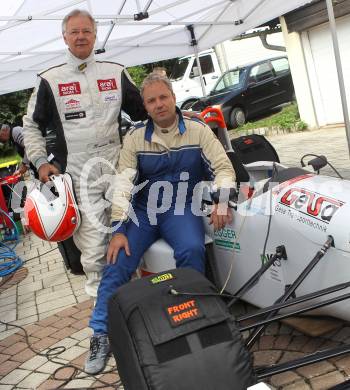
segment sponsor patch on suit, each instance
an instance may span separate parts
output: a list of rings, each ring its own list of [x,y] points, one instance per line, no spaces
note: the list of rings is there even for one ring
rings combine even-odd
[[[114,90],[116,90],[118,89],[116,81],[114,78],[109,78],[111,79],[98,79],[97,82],[99,91],[102,92]]]
[[[77,112],[65,113],[65,119],[68,120],[79,119],[86,118],[86,112],[84,111],[81,111]]]
[[[66,99],[64,102],[65,109],[68,111],[71,110],[81,109],[81,105],[80,100],[71,98],[70,99]]]
[[[65,96],[81,94],[80,82],[72,82],[70,83],[66,83],[58,84],[59,95],[61,96]]]

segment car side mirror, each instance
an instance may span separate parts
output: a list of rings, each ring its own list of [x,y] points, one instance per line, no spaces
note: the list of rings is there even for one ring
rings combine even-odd
[[[196,66],[195,65],[192,69],[191,73],[190,74],[190,78],[198,77],[200,75],[199,68]]]

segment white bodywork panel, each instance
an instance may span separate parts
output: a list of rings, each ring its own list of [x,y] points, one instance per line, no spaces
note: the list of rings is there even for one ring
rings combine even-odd
[[[225,286],[225,290],[233,294],[261,267],[264,243],[266,239],[270,213],[272,209],[271,225],[266,246],[265,261],[274,254],[277,246],[284,245],[288,256],[287,260],[279,260],[261,277],[259,281],[242,299],[259,307],[265,307],[274,303],[285,291],[286,286],[293,282],[321,248],[330,234],[334,238],[334,244],[319,263],[296,291],[296,297],[341,283],[348,282],[350,278],[350,181],[307,173],[273,186],[263,193],[262,186],[270,184],[267,179],[271,174],[272,162],[257,162],[246,166],[251,177],[255,178],[257,190],[251,199],[239,201],[237,209],[233,213],[233,223],[216,233],[208,224],[209,218],[204,216],[206,234],[212,238],[215,265],[218,272],[218,289]],[[344,301],[316,310],[312,314],[326,314],[350,321],[350,301]],[[157,272],[166,270],[159,264],[164,263],[164,258],[153,251],[150,271]],[[167,265],[172,269],[176,266],[173,258]],[[145,269],[147,269],[149,257],[145,256]],[[278,163],[278,170],[286,169]],[[348,288],[337,295],[349,292]]]

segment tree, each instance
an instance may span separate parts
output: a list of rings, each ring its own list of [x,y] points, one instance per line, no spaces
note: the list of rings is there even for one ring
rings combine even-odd
[[[128,68],[128,71],[132,79],[138,88],[141,84],[143,80],[146,76],[148,72],[146,68],[143,66],[134,66]]]
[[[128,73],[129,71],[131,77],[135,83],[137,87],[140,87],[143,80],[154,68],[158,67],[162,67],[166,68],[168,77],[170,77],[172,69],[176,60],[177,59],[169,59],[171,60],[157,61],[159,62],[149,63],[144,65],[129,67],[128,69]]]
[[[8,123],[12,125],[22,125],[22,117],[26,114],[28,101],[31,95],[32,89],[28,89],[3,95],[0,95],[0,123]]]

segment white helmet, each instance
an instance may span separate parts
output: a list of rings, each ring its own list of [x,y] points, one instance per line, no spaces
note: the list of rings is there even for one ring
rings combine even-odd
[[[80,225],[81,219],[73,188],[72,180],[70,175],[66,173],[50,177],[50,181],[34,188],[28,195],[24,206],[25,220],[26,225],[39,237],[44,240],[51,241],[64,241],[73,235]]]

